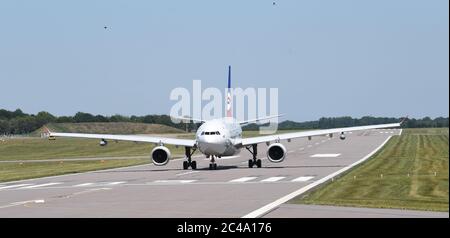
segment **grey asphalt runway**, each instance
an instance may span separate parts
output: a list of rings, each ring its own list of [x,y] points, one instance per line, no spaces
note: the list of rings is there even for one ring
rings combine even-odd
[[[288,151],[287,159],[283,163],[275,164],[263,159],[263,168],[247,168],[247,162],[251,155],[246,150],[242,150],[239,156],[218,159],[218,170],[208,170],[209,160],[198,156],[194,157],[198,164],[198,170],[182,170],[182,159],[170,161],[167,166],[159,167],[150,164],[131,167],[19,181],[0,184],[0,217],[245,217],[305,217],[307,213],[312,217],[320,217],[336,216],[336,212],[331,208],[328,215],[326,209],[316,213],[309,209],[296,209],[297,215],[292,213],[293,209],[286,209],[278,203],[289,195],[314,185],[337,171],[341,170],[372,153],[390,137],[396,135],[401,131],[393,129],[356,132],[347,135],[347,139],[316,137],[309,142],[307,138],[284,142]],[[265,158],[266,144],[258,145],[258,158]],[[429,216],[416,211],[405,211],[405,217]],[[388,209],[376,209],[378,218],[383,212]],[[346,217],[353,215],[343,212],[341,216]]]

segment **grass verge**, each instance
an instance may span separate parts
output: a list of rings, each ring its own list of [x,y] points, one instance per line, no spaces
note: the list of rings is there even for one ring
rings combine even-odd
[[[383,208],[393,208],[438,211],[449,211],[449,154],[448,129],[426,128],[428,129],[404,129],[402,136],[395,136],[378,152],[372,158],[343,175],[305,194],[293,199],[289,203],[347,206]]]
[[[28,179],[49,176],[84,172],[105,169],[150,163],[149,159],[125,159],[123,160],[111,160],[79,161],[69,161],[40,162],[18,163],[4,163],[0,164],[0,182]]]

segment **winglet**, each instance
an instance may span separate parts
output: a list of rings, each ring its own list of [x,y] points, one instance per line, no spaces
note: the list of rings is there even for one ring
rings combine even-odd
[[[191,120],[194,123],[202,123],[206,121],[204,120],[198,119],[186,116],[182,117],[170,116],[173,122],[175,120],[180,120],[181,122],[190,123]]]
[[[401,126],[408,118],[408,115],[404,117],[403,117],[400,123]]]
[[[44,125],[43,128],[43,132],[46,134],[50,135],[51,133],[51,132],[48,128],[48,127]]]
[[[42,131],[43,129],[43,133],[42,134],[44,138],[48,138],[50,140],[55,140],[55,138],[56,137],[52,136],[52,133],[47,126],[44,125]]]

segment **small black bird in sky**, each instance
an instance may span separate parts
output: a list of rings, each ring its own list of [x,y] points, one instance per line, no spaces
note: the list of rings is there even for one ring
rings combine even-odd
[[[105,26],[104,25],[104,29],[107,29],[109,27]]]
[[[276,4],[275,0],[273,3],[274,7]]]

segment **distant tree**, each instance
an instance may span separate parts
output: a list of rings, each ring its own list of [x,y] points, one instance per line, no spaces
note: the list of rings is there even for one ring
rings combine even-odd
[[[62,117],[58,117],[56,120],[57,123],[70,123],[74,122],[74,121],[73,117],[67,116],[60,116]]]
[[[10,122],[11,129],[11,133],[16,134],[23,134],[31,132],[39,128],[40,126],[34,118],[30,116],[23,116],[25,117],[20,117],[11,119]]]
[[[10,134],[10,130],[8,121],[6,120],[0,119],[0,135],[3,134]]]
[[[29,133],[39,128],[46,123],[55,122],[59,123],[86,122],[129,122],[152,123],[161,124],[181,129],[195,130],[201,124],[192,122],[186,123],[173,123],[169,115],[157,115],[133,116],[129,117],[120,115],[114,115],[110,117],[99,115],[93,116],[92,114],[80,112],[76,113],[75,116],[66,116],[56,117],[49,113],[44,111],[40,112],[36,115],[24,114],[19,108],[14,111],[9,111],[4,109],[0,109],[0,134],[11,133],[18,134]],[[368,125],[390,123],[399,122],[400,118],[377,117],[367,116],[358,119],[347,116],[342,117],[323,117],[316,121],[297,122],[291,121],[283,121],[278,124],[278,129],[323,129],[341,127]],[[428,116],[421,119],[416,119],[412,118],[407,120],[401,127],[408,128],[435,127],[449,127],[449,118],[439,117],[432,119]],[[265,124],[250,124],[242,128],[245,130],[256,130],[263,126],[269,126],[266,122]]]
[[[56,117],[49,113],[44,111],[40,111],[36,116],[36,119],[38,123],[43,125],[51,122],[55,122],[56,121]]]
[[[116,114],[116,115],[111,116],[109,119],[111,122],[126,122],[130,121],[128,117]]]
[[[135,122],[142,122],[142,117],[138,117],[138,116],[133,115],[130,117],[130,121]]]
[[[10,112],[6,110],[2,109],[0,111],[0,119],[2,119],[7,120],[11,118],[11,112]]]
[[[96,115],[95,118],[95,122],[109,122],[110,120],[108,118],[101,115]]]
[[[27,114],[24,114],[21,109],[17,109],[12,113],[12,117],[15,118],[20,117],[27,116]]]
[[[93,122],[95,121],[95,117],[92,114],[80,112],[77,112],[73,118],[75,120],[73,121],[78,123],[82,122]]]
[[[439,118],[435,118],[434,120],[436,124],[435,126],[438,127],[449,127],[449,118],[437,117]]]

